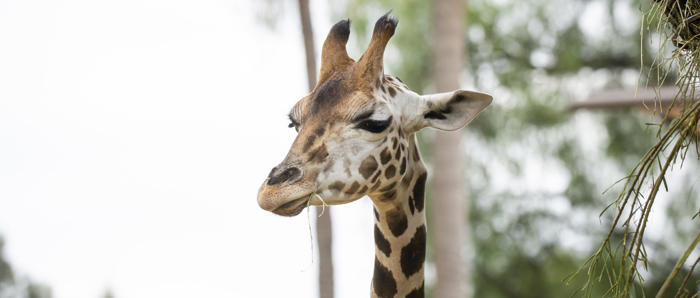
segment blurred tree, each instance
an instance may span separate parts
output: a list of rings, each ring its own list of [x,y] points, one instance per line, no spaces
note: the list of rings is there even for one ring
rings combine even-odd
[[[7,260],[5,259],[4,252],[4,241],[2,237],[0,237],[0,298],[20,298],[24,297],[29,298],[51,298],[52,296],[50,288],[44,285],[34,282],[27,278],[22,278],[18,277]]]
[[[4,291],[14,285],[15,281],[14,275],[11,267],[9,263],[5,260],[4,255],[4,241],[2,237],[0,237],[0,297],[4,297],[3,295]]]
[[[469,297],[466,290],[468,286],[467,267],[463,253],[468,229],[467,220],[465,216],[466,180],[464,176],[465,158],[463,153],[461,132],[436,131],[433,142],[432,158],[433,162],[432,181],[432,194],[428,211],[432,220],[428,226],[433,244],[433,253],[437,277],[433,292],[435,297]],[[459,76],[463,68],[464,52],[464,36],[465,30],[462,0],[432,0],[432,72],[436,92],[446,92],[460,88]]]
[[[115,298],[115,296],[112,291],[111,289],[106,289],[102,297],[105,298]]]
[[[50,289],[46,286],[31,282],[29,282],[26,287],[26,297],[29,298],[50,298],[52,297]]]

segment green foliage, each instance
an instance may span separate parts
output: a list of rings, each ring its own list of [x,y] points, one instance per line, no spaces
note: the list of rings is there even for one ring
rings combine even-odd
[[[629,113],[620,113],[619,116],[605,118],[604,122],[609,138],[614,141],[608,142],[606,149],[606,154],[618,160],[622,163],[624,168],[631,168],[635,166],[638,161],[640,156],[649,148],[653,145],[654,139],[651,134],[651,130],[643,124],[644,120]],[[635,119],[630,119],[631,116]]]
[[[105,298],[115,298],[115,296],[111,290],[109,289],[107,289],[103,295],[102,297]]]
[[[700,50],[697,38],[700,30],[700,11],[700,5],[695,1],[675,1],[663,0],[647,11],[645,19],[659,23],[654,32],[667,36],[659,40],[667,44],[673,44],[678,48],[667,57],[662,43],[657,57],[651,67],[661,74],[659,78],[662,82],[667,74],[674,73],[679,77],[674,83],[680,87],[673,104],[666,108],[665,122],[657,125],[659,138],[649,148],[625,179],[619,195],[609,209],[616,215],[607,235],[598,249],[583,265],[588,281],[582,289],[588,297],[593,297],[589,290],[595,283],[597,272],[601,271],[616,282],[611,283],[607,295],[613,297],[627,297],[640,292],[655,293],[657,297],[687,297],[700,295],[697,285],[700,274],[693,272],[700,258],[692,262],[691,253],[700,242],[700,233],[685,238],[689,243],[674,264],[669,262],[657,264],[659,257],[651,257],[647,232],[652,211],[658,210],[660,189],[668,191],[670,183],[668,177],[673,168],[683,166],[689,149],[695,145],[696,155],[700,159],[700,151],[697,146],[698,134],[700,127],[700,102],[696,100],[695,89],[698,84],[698,74],[700,70]],[[678,214],[677,221],[694,224],[689,214],[669,208],[674,213]],[[645,278],[641,271],[650,267],[656,263],[651,281],[642,286]],[[620,240],[612,237],[616,230],[623,230],[623,235]],[[625,150],[617,147],[608,147],[614,151]],[[601,263],[608,256],[612,256],[609,262]],[[670,205],[678,204],[679,199],[675,199]],[[686,276],[681,281],[677,276]],[[673,112],[676,116],[670,117]]]
[[[14,284],[15,281],[14,274],[10,265],[5,259],[3,254],[4,248],[4,241],[2,237],[0,237],[0,294],[2,291],[2,289]]]
[[[50,289],[46,286],[35,283],[29,283],[26,288],[26,297],[29,298],[50,298],[52,297]]]
[[[51,298],[52,296],[50,288],[44,285],[32,281],[26,278],[19,278],[14,272],[9,262],[5,258],[4,253],[4,240],[0,235],[0,298],[14,298],[18,297],[37,298]]]

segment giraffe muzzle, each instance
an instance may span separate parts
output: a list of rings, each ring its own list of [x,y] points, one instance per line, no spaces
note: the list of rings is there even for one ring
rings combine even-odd
[[[258,194],[258,203],[261,208],[279,215],[286,216],[294,216],[300,213],[307,205],[310,195],[313,191],[308,182],[303,181],[304,176],[303,170],[298,167],[283,163],[272,169],[267,178],[260,187]]]

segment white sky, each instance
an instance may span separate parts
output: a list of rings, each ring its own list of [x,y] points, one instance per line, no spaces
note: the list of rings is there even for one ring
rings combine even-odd
[[[282,159],[295,133],[286,127],[286,112],[305,93],[306,78],[296,6],[290,4],[276,31],[266,30],[254,16],[254,8],[248,1],[228,0],[183,1],[149,0],[102,1],[87,0],[0,0],[0,232],[7,242],[6,255],[17,271],[51,287],[55,298],[97,298],[110,287],[118,298],[161,297],[315,297],[315,266],[310,259],[310,244],[306,213],[294,218],[280,217],[257,208],[256,190],[272,167]],[[335,252],[337,297],[360,297],[368,294],[373,258],[370,203],[365,199],[334,210]],[[312,7],[318,49],[329,25],[326,6]]]

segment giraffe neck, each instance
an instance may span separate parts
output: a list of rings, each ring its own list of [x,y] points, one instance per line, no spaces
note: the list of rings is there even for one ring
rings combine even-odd
[[[426,230],[424,208],[424,192],[427,173],[422,162],[415,142],[415,138],[411,136],[409,144],[409,156],[410,162],[406,174],[396,188],[382,194],[374,194],[370,195],[374,203],[374,215],[375,261],[371,292],[373,297],[404,297],[411,298],[424,297],[424,265],[426,246]],[[385,193],[395,192],[395,199],[387,201]]]

